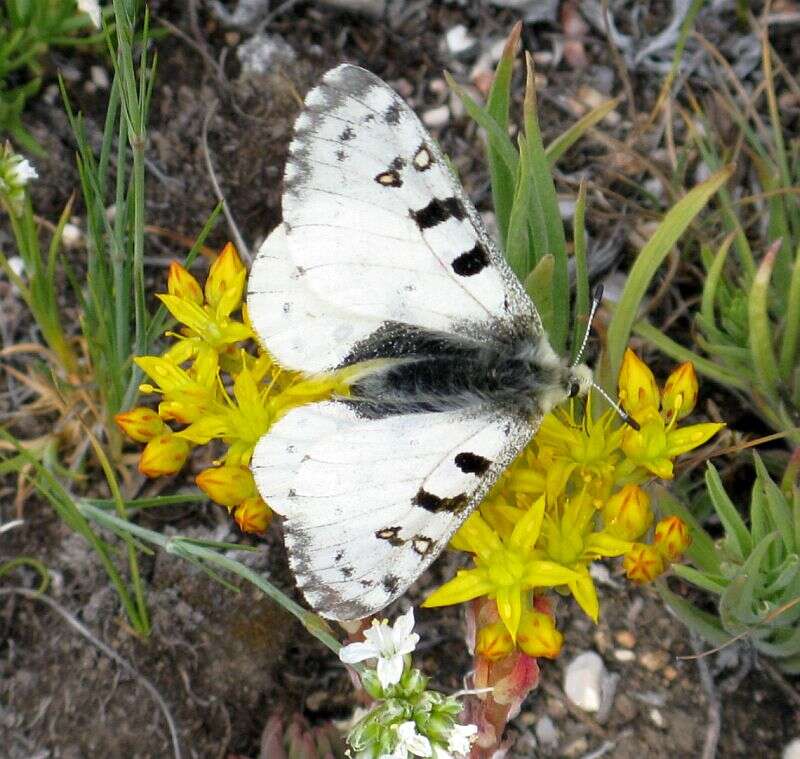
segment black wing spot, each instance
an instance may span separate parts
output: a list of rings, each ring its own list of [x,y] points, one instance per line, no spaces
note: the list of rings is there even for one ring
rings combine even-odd
[[[424,171],[430,168],[430,166],[434,163],[434,159],[431,153],[425,144],[426,143],[422,143],[416,153],[413,160],[414,167],[419,171]]]
[[[291,308],[291,304],[287,302],[283,304],[282,308],[283,312],[288,314],[290,312]]]
[[[432,199],[427,206],[416,211],[411,210],[411,215],[421,230],[435,226],[443,222],[452,217],[461,220],[465,217],[466,213],[462,203],[457,197],[451,197],[443,200],[436,198]]]
[[[383,578],[382,583],[384,589],[387,593],[392,594],[396,593],[399,588],[399,579],[396,575],[388,574]]]
[[[342,567],[340,571],[345,579],[349,579],[354,573],[354,568],[351,566]]]
[[[344,550],[340,550],[336,552],[335,558],[335,562],[340,562],[344,555]]]
[[[437,513],[443,511],[454,513],[459,513],[467,506],[468,502],[466,494],[462,493],[452,497],[441,498],[421,488],[412,500],[412,504],[420,507],[432,513]]]
[[[468,474],[474,474],[478,476],[483,476],[488,470],[492,462],[486,458],[477,454],[470,452],[460,452],[455,457],[454,462],[461,471]]]
[[[370,580],[367,579],[363,579],[359,581],[360,585],[365,588],[370,588],[374,586],[374,582]]]
[[[338,138],[342,141],[349,141],[355,137],[355,132],[349,124],[342,132]]]
[[[347,153],[344,150],[340,149],[336,151],[336,157],[339,162],[341,162],[345,161],[347,157]]]
[[[453,260],[452,267],[455,273],[461,276],[472,276],[480,272],[490,264],[489,256],[481,244],[476,242],[475,246],[469,251],[461,254]]]
[[[375,115],[371,113],[364,116],[363,121],[365,123],[369,123],[375,120]]]
[[[290,498],[295,498],[297,494],[295,489],[291,488],[287,491],[287,496]]]
[[[389,187],[402,187],[402,180],[396,169],[391,169],[381,173],[375,177],[375,181],[384,186]]]
[[[388,541],[393,546],[401,546],[406,542],[398,536],[402,528],[399,526],[394,526],[383,528],[375,532],[375,536],[380,539]]]
[[[401,106],[399,102],[394,102],[385,110],[384,118],[385,122],[390,125],[395,125],[399,123],[401,110]]]
[[[412,546],[414,551],[421,556],[425,557],[431,553],[434,546],[434,541],[430,538],[421,534],[416,534],[412,540]]]

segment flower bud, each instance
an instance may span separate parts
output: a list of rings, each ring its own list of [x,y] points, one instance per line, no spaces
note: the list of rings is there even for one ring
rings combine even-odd
[[[262,533],[266,531],[271,521],[272,516],[272,512],[268,505],[258,496],[251,496],[240,503],[236,508],[234,512],[234,518],[239,527],[243,532],[250,533]]]
[[[183,466],[191,449],[190,444],[185,440],[176,436],[171,431],[150,439],[142,452],[138,466],[140,472],[146,476],[152,478],[176,474]]]
[[[482,656],[491,661],[496,661],[505,657],[512,653],[515,649],[515,644],[503,621],[499,621],[481,628],[477,631],[475,651],[477,655]]]
[[[677,561],[691,544],[691,539],[686,525],[678,516],[672,516],[660,520],[655,529],[653,544],[656,550],[669,562]]]
[[[371,697],[377,700],[385,698],[385,695],[383,687],[377,675],[377,671],[373,669],[364,669],[361,675],[361,682],[364,689]]]
[[[195,277],[186,270],[181,264],[176,261],[172,261],[170,265],[167,284],[169,294],[194,303],[198,305],[203,305],[203,293],[201,288]]]
[[[163,421],[155,411],[146,407],[138,407],[129,411],[117,414],[114,418],[116,423],[128,437],[137,442],[145,443],[157,436],[164,434],[167,428]]]
[[[228,242],[218,256],[211,265],[205,287],[205,295],[207,303],[212,309],[217,310],[224,298],[226,315],[236,309],[241,303],[246,271],[233,244]]]
[[[645,491],[637,485],[626,485],[619,491],[611,496],[603,507],[602,511],[605,527],[605,531],[623,540],[634,541],[638,539],[647,531],[654,521],[649,498]]]
[[[627,578],[637,584],[644,584],[652,581],[662,573],[666,567],[663,557],[653,546],[639,543],[635,543],[624,557],[623,565]]]
[[[517,644],[522,651],[529,656],[535,658],[542,657],[552,659],[556,658],[559,654],[563,644],[563,636],[556,627],[552,616],[538,611],[523,611],[517,635]]]
[[[660,401],[658,388],[651,370],[629,347],[625,353],[620,371],[618,384],[620,404],[634,417],[637,412],[647,407],[658,409]]]
[[[195,481],[199,488],[212,500],[230,509],[240,504],[247,499],[258,495],[251,472],[247,467],[239,466],[223,466],[208,468],[197,475]]]
[[[662,397],[662,409],[665,417],[671,421],[673,414],[677,414],[677,420],[681,419],[688,415],[694,408],[697,400],[699,387],[697,378],[692,362],[684,362],[667,379]]]

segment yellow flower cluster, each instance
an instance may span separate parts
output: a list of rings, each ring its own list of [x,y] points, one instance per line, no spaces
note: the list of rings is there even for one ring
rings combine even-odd
[[[483,596],[494,600],[506,636],[497,624],[477,632],[476,651],[493,660],[517,648],[530,656],[556,656],[562,640],[549,615],[537,610],[535,604],[547,587],[573,596],[587,615],[597,622],[600,606],[588,565],[603,557],[623,557],[623,567],[629,580],[638,583],[650,582],[681,556],[690,543],[686,526],[676,516],[659,521],[650,542],[642,542],[655,522],[649,496],[641,486],[654,477],[672,479],[674,458],[707,442],[723,425],[708,423],[677,427],[677,423],[691,412],[697,400],[698,384],[692,364],[683,364],[671,374],[661,392],[650,369],[629,349],[625,355],[619,379],[619,401],[640,426],[639,431],[623,423],[612,409],[595,419],[589,402],[554,411],[544,419],[534,440],[500,479],[478,510],[472,514],[454,537],[451,546],[472,555],[474,567],[462,571],[430,595],[423,605],[430,607],[460,603]]]
[[[248,466],[256,443],[274,421],[293,406],[327,397],[338,385],[335,377],[318,380],[301,379],[299,375],[281,370],[256,343],[243,300],[246,270],[234,247],[228,243],[211,265],[204,289],[184,267],[173,261],[168,275],[168,293],[157,296],[182,328],[167,333],[175,342],[160,356],[141,356],[135,361],[151,380],[139,387],[143,393],[160,395],[157,412],[145,406],[117,415],[116,422],[132,440],[146,444],[139,461],[139,470],[149,478],[176,474],[184,465],[192,448],[219,439],[228,448],[224,454],[195,478],[198,486],[214,501],[228,508],[244,532],[264,532],[272,514],[259,496]]]

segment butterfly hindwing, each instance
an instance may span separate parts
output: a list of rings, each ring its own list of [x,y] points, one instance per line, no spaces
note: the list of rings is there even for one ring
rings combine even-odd
[[[359,618],[378,611],[404,592],[446,545],[447,541],[533,434],[533,425],[521,417],[496,411],[423,413],[370,419],[360,415],[357,403],[333,401],[296,408],[278,421],[260,441],[254,456],[253,471],[261,493],[274,510],[286,517],[285,530],[291,565],[307,600],[324,616],[336,619]]]
[[[300,329],[314,319],[351,322],[334,347],[317,352],[278,338],[273,353],[284,366],[305,371],[337,368],[344,356],[359,361],[358,352],[351,350],[370,332],[386,323],[401,323],[430,330],[474,335],[476,326],[541,332],[541,327],[534,306],[486,232],[477,213],[450,170],[443,155],[412,110],[385,83],[364,69],[345,64],[327,72],[320,85],[307,94],[304,110],[298,118],[286,168],[283,213],[286,226],[286,266],[269,291],[274,308],[291,307],[282,328],[267,316],[260,284],[250,286],[249,305],[251,319],[268,346],[277,330],[292,329],[291,303],[299,300],[298,292],[308,290],[297,324]]]

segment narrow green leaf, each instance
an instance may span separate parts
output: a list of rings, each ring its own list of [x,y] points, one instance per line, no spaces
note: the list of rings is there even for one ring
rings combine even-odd
[[[706,487],[717,514],[725,529],[726,541],[727,546],[731,549],[739,560],[743,561],[751,552],[753,548],[751,537],[738,511],[725,490],[718,473],[714,467],[709,461],[705,475]]]
[[[617,377],[623,354],[642,301],[656,271],[691,222],[730,176],[733,167],[726,167],[690,191],[669,210],[656,230],[640,252],[628,276],[627,282],[610,324],[607,339],[612,379]]]
[[[778,386],[781,380],[777,362],[773,349],[773,338],[768,310],[768,301],[771,276],[779,245],[773,244],[767,252],[758,268],[749,293],[748,302],[748,326],[749,330],[748,341],[752,362],[759,385],[758,389],[766,395],[777,405],[778,401]]]
[[[784,321],[784,332],[781,342],[779,363],[782,380],[788,383],[792,381],[792,374],[796,368],[796,361],[798,350],[800,346],[800,243],[798,243],[791,271],[791,277],[787,300],[787,306]]]
[[[584,321],[588,317],[590,305],[589,298],[589,285],[587,261],[587,248],[585,224],[586,194],[586,183],[584,179],[580,185],[573,220],[573,239],[576,276],[576,286],[574,328],[571,359],[575,361],[586,331],[592,326]]]
[[[541,219],[540,209],[531,206],[531,201],[529,163],[525,146],[526,140],[524,135],[519,135],[520,157],[515,184],[515,191],[507,231],[506,258],[513,272],[523,282],[537,259],[535,258],[537,251],[546,247],[542,224],[535,224],[529,227],[531,217],[538,221]],[[529,229],[539,235],[538,239],[529,236]]]
[[[683,564],[676,564],[672,566],[672,571],[679,577],[689,582],[702,589],[720,596],[727,586],[727,581],[725,577],[720,575],[712,575]]]
[[[581,139],[588,130],[597,124],[616,108],[621,101],[622,97],[618,97],[601,104],[582,117],[574,124],[550,143],[545,150],[551,169],[555,164],[571,146]]]
[[[716,324],[715,309],[718,288],[720,283],[726,259],[735,235],[730,233],[720,246],[711,264],[708,268],[703,287],[701,306],[701,313],[707,324],[712,325]]]
[[[730,642],[731,637],[722,627],[718,618],[710,613],[700,610],[692,604],[668,589],[664,582],[656,582],[655,588],[664,601],[683,624],[713,646],[723,646]]]
[[[758,453],[754,451],[753,455],[757,474],[757,481],[762,488],[767,500],[771,520],[780,535],[787,554],[797,553],[798,547],[795,538],[792,512],[783,494],[778,486],[770,477]]]
[[[554,257],[548,254],[543,257],[525,280],[525,288],[536,306],[542,321],[543,326],[546,332],[550,333],[550,328],[555,318],[554,311],[553,285],[554,267]]]

